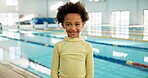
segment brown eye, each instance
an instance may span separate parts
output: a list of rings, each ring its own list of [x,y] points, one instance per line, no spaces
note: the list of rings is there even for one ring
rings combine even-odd
[[[66,26],[70,26],[72,25],[68,23],[67,25],[66,23]]]
[[[81,24],[76,24],[76,27],[79,27],[80,25]]]

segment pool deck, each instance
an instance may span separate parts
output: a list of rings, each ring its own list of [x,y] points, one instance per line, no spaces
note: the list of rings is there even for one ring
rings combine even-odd
[[[31,73],[16,66],[8,62],[0,62],[0,78],[41,78]]]

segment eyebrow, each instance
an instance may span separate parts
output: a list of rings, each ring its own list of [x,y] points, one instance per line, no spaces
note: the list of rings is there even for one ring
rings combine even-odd
[[[68,23],[72,23],[70,22],[65,22]],[[81,23],[79,22],[74,22],[77,23]]]
[[[69,23],[71,24],[71,22],[66,22],[66,24],[70,24]]]

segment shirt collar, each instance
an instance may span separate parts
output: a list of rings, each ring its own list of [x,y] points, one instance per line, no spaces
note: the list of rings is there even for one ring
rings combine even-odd
[[[65,37],[64,40],[67,41],[73,42],[84,41],[84,39],[80,37],[81,38],[75,38]]]

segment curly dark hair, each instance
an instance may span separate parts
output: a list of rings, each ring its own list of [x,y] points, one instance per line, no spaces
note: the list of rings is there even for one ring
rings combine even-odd
[[[58,23],[63,23],[65,16],[69,13],[77,13],[81,16],[82,20],[82,22],[86,22],[89,18],[88,14],[85,9],[84,4],[83,4],[79,2],[74,3],[70,2],[68,2],[62,6],[59,7],[58,10],[57,16],[56,16]]]

